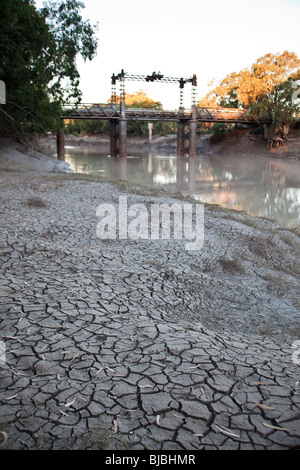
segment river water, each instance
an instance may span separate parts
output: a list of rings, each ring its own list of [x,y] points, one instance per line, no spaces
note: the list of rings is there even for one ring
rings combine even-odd
[[[134,152],[125,159],[111,158],[106,151],[95,146],[78,147],[66,146],[66,161],[76,173],[96,174],[108,177],[126,180],[131,183],[147,185],[154,187],[160,186],[171,192],[178,192],[192,197],[205,203],[213,203],[228,208],[245,211],[249,215],[263,217],[277,221],[283,228],[296,228],[300,226],[300,161],[288,160],[259,156],[240,157],[236,155],[216,154],[208,154],[198,155],[196,159],[178,159],[175,153],[171,154],[154,151]]]

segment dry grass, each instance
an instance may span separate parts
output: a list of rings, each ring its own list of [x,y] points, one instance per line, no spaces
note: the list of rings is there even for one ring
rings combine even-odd
[[[244,271],[243,267],[241,266],[237,258],[234,259],[220,258],[218,261],[221,265],[224,271],[228,272],[232,274],[236,274],[240,273]]]
[[[267,288],[269,292],[274,294],[278,297],[283,298],[290,293],[290,289],[288,284],[285,280],[283,276],[277,276],[270,274],[264,274],[266,275],[262,275],[262,279],[266,280],[268,283]]]
[[[47,203],[42,199],[38,197],[33,197],[26,199],[25,204],[26,206],[31,207],[42,208],[47,207]]]

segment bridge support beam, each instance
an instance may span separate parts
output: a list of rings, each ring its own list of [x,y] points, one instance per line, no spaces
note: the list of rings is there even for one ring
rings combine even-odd
[[[196,157],[197,151],[196,152],[197,138],[197,122],[196,120],[192,120],[190,121],[189,122],[189,157]]]
[[[118,122],[119,128],[119,157],[127,157],[127,121],[128,120],[120,118]]]
[[[117,157],[118,155],[118,121],[116,120],[110,120],[110,153],[111,157]]]
[[[179,121],[177,125],[177,156],[180,157],[184,156],[186,152],[185,142],[186,138],[187,137],[185,132],[186,122],[184,121]]]
[[[191,112],[192,111],[191,115],[192,119],[189,122],[189,157],[196,157],[197,134],[197,128],[196,111],[196,107],[193,103]]]
[[[191,157],[196,157],[197,151],[196,153],[197,135],[197,120],[191,120],[187,122],[182,120],[178,122],[177,129],[177,156],[179,157],[183,156],[187,154]],[[188,132],[184,129],[188,126]],[[188,146],[186,146],[186,142],[188,142]]]
[[[57,155],[58,159],[64,161],[65,159],[65,149],[64,136],[64,132],[62,129],[58,129],[57,132]]]

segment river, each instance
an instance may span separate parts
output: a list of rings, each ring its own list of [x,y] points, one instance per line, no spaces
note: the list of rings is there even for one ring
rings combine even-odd
[[[132,183],[147,185],[154,187],[160,186],[171,192],[178,192],[192,197],[205,203],[213,203],[227,208],[245,211],[248,215],[263,217],[277,221],[284,228],[296,228],[300,226],[300,166],[299,161],[289,160],[259,156],[240,157],[236,155],[216,154],[208,154],[198,155],[196,159],[178,159],[175,153],[171,154],[155,151],[136,151],[126,159],[112,158],[101,148],[87,145],[78,147],[66,146],[66,161],[76,173],[96,174],[108,177],[126,180]]]

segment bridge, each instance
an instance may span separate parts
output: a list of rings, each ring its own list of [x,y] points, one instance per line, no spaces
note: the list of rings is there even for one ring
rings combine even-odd
[[[90,119],[105,120],[118,119],[122,118],[121,109],[118,109],[116,105],[108,104],[80,104],[80,106],[75,108],[70,105],[64,106],[62,119]],[[125,116],[128,121],[167,121],[174,122],[182,120],[188,121],[192,119],[192,110],[184,110],[183,108],[178,110],[165,110],[146,108],[125,108]],[[243,123],[252,123],[247,114],[247,110],[242,109],[226,108],[196,107],[195,114],[195,120],[198,122],[204,122]]]
[[[158,72],[154,72],[150,75],[133,75],[126,73],[122,70],[118,75],[113,74],[111,78],[111,102],[106,104],[96,103],[89,103],[77,105],[68,104],[63,108],[62,119],[77,120],[75,119],[110,120],[110,152],[112,156],[127,157],[127,121],[145,121],[149,122],[162,121],[177,122],[177,156],[187,154],[191,157],[196,156],[196,148],[197,126],[199,122],[218,123],[234,123],[253,124],[254,122],[248,115],[246,110],[242,109],[224,108],[196,107],[196,95],[197,79],[195,74],[190,78],[167,77]],[[125,80],[141,81],[179,84],[180,96],[179,108],[175,110],[168,110],[145,108],[127,108],[125,102]],[[183,108],[183,96],[185,84],[192,84],[192,95],[191,109],[187,110]],[[63,131],[57,131],[57,150],[58,158],[64,158],[64,138]],[[116,86],[118,80],[120,85],[119,97],[117,99]]]

